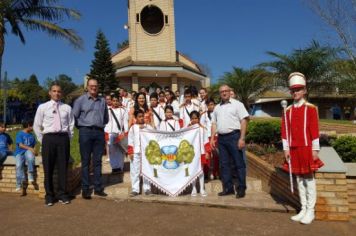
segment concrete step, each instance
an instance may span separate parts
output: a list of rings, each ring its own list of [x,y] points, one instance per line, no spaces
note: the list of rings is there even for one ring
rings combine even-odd
[[[262,181],[258,179],[250,177],[247,177],[247,188],[246,192],[248,193],[257,192],[262,192]],[[220,180],[212,180],[206,183],[205,184],[205,189],[208,193],[212,193],[216,194],[222,191],[222,185]]]

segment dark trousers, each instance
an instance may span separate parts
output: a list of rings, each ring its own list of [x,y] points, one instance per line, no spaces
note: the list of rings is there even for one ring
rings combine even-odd
[[[238,131],[230,134],[224,135],[219,135],[218,140],[219,159],[220,167],[220,175],[222,182],[224,191],[234,191],[233,184],[232,171],[236,172],[238,183],[238,189],[246,189],[246,166],[244,158],[244,151],[239,149],[237,145],[240,137],[240,132]]]
[[[82,169],[82,191],[89,191],[90,182],[89,175],[89,171],[90,161],[93,157],[94,177],[94,191],[102,191],[101,173],[102,165],[102,157],[104,152],[105,142],[104,135],[104,131],[99,129],[94,129],[83,127],[79,128],[79,138],[81,159]]]
[[[70,144],[69,137],[67,133],[55,133],[51,134],[46,134],[43,136],[42,147],[42,159],[44,171],[44,182],[46,194],[46,200],[53,200],[54,196],[53,183],[53,176],[55,168],[57,166],[58,174],[58,188],[57,195],[58,199],[63,199],[68,197],[67,194],[66,184],[67,182],[67,172],[68,162],[70,155]]]

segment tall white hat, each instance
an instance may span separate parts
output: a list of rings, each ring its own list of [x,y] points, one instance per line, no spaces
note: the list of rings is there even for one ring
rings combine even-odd
[[[298,72],[294,72],[290,74],[288,78],[289,86],[289,88],[296,88],[305,87],[306,85],[306,78],[302,73]]]

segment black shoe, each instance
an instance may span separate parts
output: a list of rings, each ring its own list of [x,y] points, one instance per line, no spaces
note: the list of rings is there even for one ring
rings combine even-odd
[[[218,196],[224,196],[231,195],[235,194],[233,190],[229,190],[231,191],[223,191],[218,193]]]
[[[86,191],[82,191],[82,197],[83,199],[90,200],[91,199],[91,195],[90,192]]]
[[[245,189],[241,189],[237,191],[236,198],[244,198],[246,194],[245,191]]]
[[[139,194],[139,193],[132,191],[134,192],[131,192],[129,196],[132,197],[138,196]]]
[[[51,200],[46,200],[45,203],[45,205],[49,207],[54,205],[54,202]]]
[[[58,201],[63,204],[70,204],[70,200],[66,198],[62,198],[64,199],[59,199]]]
[[[104,197],[109,196],[102,190],[100,191],[94,191],[94,195],[102,197]]]

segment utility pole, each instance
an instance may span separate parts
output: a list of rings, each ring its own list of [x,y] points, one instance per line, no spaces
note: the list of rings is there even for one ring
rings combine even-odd
[[[3,95],[4,93],[3,98],[3,121],[6,125],[6,119],[7,97],[7,72],[5,72],[3,83]]]

